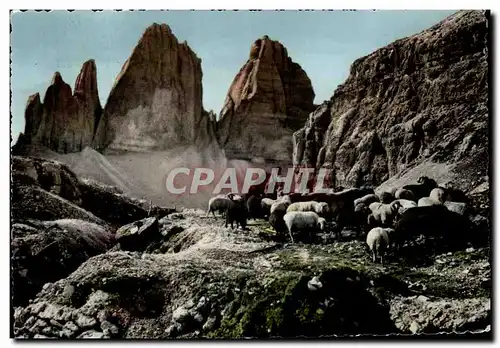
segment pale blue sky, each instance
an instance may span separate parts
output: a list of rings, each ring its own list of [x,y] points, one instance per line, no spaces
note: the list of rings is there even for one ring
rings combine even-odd
[[[14,139],[24,128],[24,109],[28,96],[37,92],[43,97],[54,72],[61,72],[63,79],[74,88],[75,80],[83,62],[92,57],[97,63],[99,96],[104,105],[115,78],[147,26],[155,22],[169,24],[179,41],[186,41],[202,60],[203,78],[203,103],[206,110],[212,109],[219,113],[230,83],[248,57],[250,46],[254,40],[265,35],[284,44],[293,60],[301,65],[311,80],[316,95],[315,104],[331,97],[336,87],[346,79],[350,65],[354,60],[397,39],[416,33],[433,25],[456,11],[280,11],[260,11],[256,12],[240,11],[139,11],[130,12],[55,11],[14,13],[11,20],[12,76],[12,130]]]

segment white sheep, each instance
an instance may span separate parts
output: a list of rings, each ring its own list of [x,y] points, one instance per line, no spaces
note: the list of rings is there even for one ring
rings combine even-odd
[[[385,228],[378,227],[371,229],[368,233],[366,238],[366,242],[371,252],[372,252],[373,262],[377,262],[378,257],[383,266],[383,260],[385,252],[389,248],[390,244],[390,234],[394,233],[394,229],[390,228]]]
[[[231,205],[232,201],[227,196],[223,195],[219,195],[215,197],[214,197],[209,200],[208,204],[207,217],[211,211],[212,212],[215,218],[215,211],[221,212],[223,216],[225,212]]]
[[[433,189],[432,190],[429,195],[429,198],[433,200],[442,204],[443,202],[444,204],[446,194],[444,189],[438,187]]]
[[[277,201],[269,198],[263,198],[261,201],[261,210],[264,216],[269,216],[270,214],[270,209],[273,204]]]
[[[287,227],[292,243],[294,242],[292,233],[307,230],[324,230],[326,221],[320,219],[319,215],[314,212],[308,211],[291,211],[293,212],[288,212],[284,215],[283,219]]]
[[[370,204],[374,202],[380,202],[380,200],[378,196],[374,194],[369,194],[354,200],[354,207],[358,206],[361,202],[362,203],[368,206]]]
[[[296,202],[291,204],[287,209],[287,213],[296,211],[299,212],[314,212],[320,215],[323,215],[328,213],[329,212],[329,208],[328,203],[324,202],[308,201],[306,202]]]
[[[418,200],[418,207],[430,206],[435,205],[442,205],[442,202],[439,201],[431,198],[429,197],[423,197]]]
[[[395,218],[399,211],[401,207],[401,203],[397,200],[387,204],[376,202],[370,204],[369,207],[372,213],[371,214],[372,218],[377,222],[383,225],[387,225],[392,223],[393,219]]]
[[[413,201],[416,201],[415,196],[412,191],[407,189],[400,188],[395,191],[395,198],[397,199],[401,199]]]
[[[276,202],[277,201],[269,198],[263,198],[261,201],[262,206],[264,207],[264,205],[269,208],[272,207],[270,206]]]
[[[284,195],[277,199],[277,201],[279,201],[285,203],[292,204],[292,203],[291,199],[289,195]]]
[[[417,203],[416,202],[412,200],[402,199],[398,199],[396,200],[400,203],[401,207],[400,207],[398,212],[400,215],[404,213],[404,211],[405,211],[410,208],[417,207]]]
[[[457,202],[447,201],[443,204],[449,211],[462,215],[466,215],[467,211],[468,213],[468,208],[467,204],[462,202]]]

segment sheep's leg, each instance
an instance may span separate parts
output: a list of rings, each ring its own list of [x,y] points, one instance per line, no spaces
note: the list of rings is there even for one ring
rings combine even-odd
[[[377,257],[376,250],[375,247],[372,251],[372,257],[373,263],[376,263]]]
[[[289,233],[291,240],[292,243],[294,243],[294,239],[293,238],[291,229],[289,229]]]

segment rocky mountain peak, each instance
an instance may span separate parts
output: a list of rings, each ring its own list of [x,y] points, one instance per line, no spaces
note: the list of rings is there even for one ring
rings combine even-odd
[[[55,72],[48,88],[47,88],[42,105],[39,93],[31,95],[28,99],[25,111],[25,129],[22,141],[24,145],[41,145],[60,153],[76,152],[80,151],[85,147],[91,145],[95,127],[95,123],[98,119],[102,110],[98,96],[96,64],[92,59],[84,63],[75,83],[75,91],[74,95],[71,88],[63,79],[60,72]]]
[[[256,40],[251,46],[248,60],[235,77],[229,89],[224,105],[220,114],[218,129],[219,140],[229,158],[240,158],[244,159],[261,158],[272,160],[289,160],[291,156],[291,135],[293,131],[302,126],[307,116],[314,108],[314,92],[309,78],[302,68],[289,57],[286,49],[281,43],[270,39],[267,35]]]
[[[80,72],[76,79],[75,85],[75,89],[74,94],[84,98],[88,98],[92,100],[98,100],[97,70],[95,60],[91,59],[84,63]]]
[[[53,76],[51,83],[51,85],[61,85],[65,83],[59,71],[56,71]]]
[[[201,61],[186,43],[180,44],[168,25],[155,23],[146,29],[130,56],[125,63],[110,93],[96,133],[94,146],[99,149],[143,151],[167,149],[181,145],[190,145],[210,142],[208,133],[212,127],[208,118],[202,111]]]

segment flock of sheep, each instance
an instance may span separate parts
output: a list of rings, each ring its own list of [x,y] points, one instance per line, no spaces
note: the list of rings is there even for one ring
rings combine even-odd
[[[276,232],[282,235],[288,234],[293,243],[295,236],[311,236],[314,232],[332,230],[340,240],[342,229],[349,227],[357,231],[356,236],[366,238],[366,242],[372,254],[374,262],[383,262],[386,251],[392,247],[397,253],[404,243],[412,240],[421,235],[438,240],[447,246],[458,245],[462,246],[471,239],[473,225],[470,219],[470,200],[462,191],[455,189],[449,184],[438,186],[435,180],[424,176],[419,178],[417,183],[377,194],[372,187],[351,188],[336,192],[333,188],[326,193],[292,193],[285,195],[279,190],[274,195],[252,194],[241,196],[232,193],[211,198],[208,204],[208,214],[218,212],[222,213],[226,219],[226,227],[230,224],[233,229],[233,221],[242,228],[246,228],[247,219],[267,219]]]

